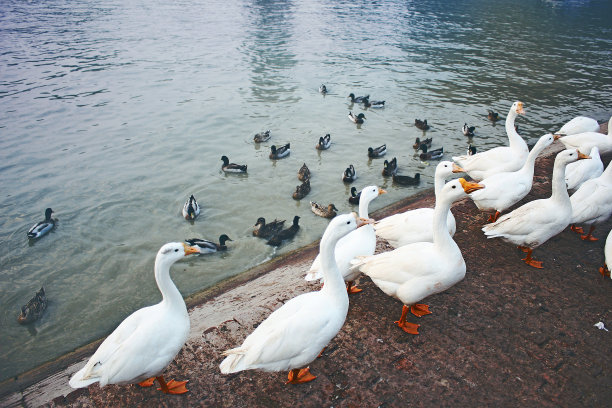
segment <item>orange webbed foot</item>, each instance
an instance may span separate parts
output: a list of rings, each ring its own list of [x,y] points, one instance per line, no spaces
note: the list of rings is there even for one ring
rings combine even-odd
[[[309,370],[309,367],[301,369],[294,369],[290,371],[288,375],[288,379],[284,384],[298,384],[308,382],[316,379],[316,376],[312,375]]]
[[[428,305],[424,304],[415,304],[410,307],[411,313],[418,317],[420,317],[424,316],[425,315],[433,313],[429,310]]]
[[[599,271],[603,278],[604,277],[609,277],[611,276],[611,272],[610,271],[604,263],[604,266],[599,268]]]
[[[586,234],[588,235],[581,235],[581,239],[585,241],[589,241],[591,242],[598,241],[599,239],[594,237],[590,234]]]
[[[537,261],[528,256],[528,257],[521,259],[528,265],[539,269],[543,269],[542,262],[543,261]]]
[[[501,214],[499,211],[496,211],[495,214],[489,216],[488,218],[488,222],[492,223],[496,221],[498,221],[497,220]]]
[[[404,321],[404,322],[397,321],[393,322],[395,323],[403,330],[407,333],[415,335],[418,335],[418,328],[421,326],[418,324],[416,324]]]
[[[575,232],[581,234],[585,233],[583,232],[585,231],[581,228],[583,227],[576,227],[575,225],[571,225],[570,229]]]
[[[350,294],[355,294],[360,292],[363,290],[354,285],[353,286],[353,282],[347,282],[347,293]]]
[[[179,381],[171,380],[167,382],[161,376],[156,378],[160,384],[160,388],[157,388],[157,390],[160,390],[167,394],[183,394],[188,392],[188,389],[186,387],[186,383],[189,381]]]
[[[139,386],[144,387],[149,387],[153,385],[155,380],[155,378],[153,377],[151,378],[149,378],[143,381],[138,383]]]

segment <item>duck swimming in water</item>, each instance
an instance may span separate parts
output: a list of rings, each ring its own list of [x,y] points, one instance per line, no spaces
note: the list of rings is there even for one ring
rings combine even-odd
[[[366,119],[365,115],[362,113],[357,114],[359,115],[355,115],[351,112],[349,112],[348,116],[351,121],[357,124],[362,124],[364,123],[364,119]]]
[[[218,244],[212,241],[204,239],[194,238],[185,240],[190,246],[199,249],[200,254],[204,254],[227,250],[226,241],[232,241],[226,234],[222,234],[219,238],[219,242]]]
[[[282,230],[284,226],[285,220],[275,220],[267,224],[264,217],[259,217],[255,225],[255,229],[252,231],[253,235],[262,238],[269,238]]]
[[[55,226],[56,222],[51,216],[54,211],[50,208],[45,209],[45,219],[32,226],[27,233],[28,238],[32,239],[36,239],[41,237],[48,233]]]
[[[331,138],[330,134],[326,134],[325,136],[319,138],[319,140],[316,146],[315,146],[317,150],[326,150],[330,147],[331,143]]]
[[[271,152],[269,156],[270,159],[280,159],[286,157],[290,154],[290,143],[286,143],[288,144],[278,147],[274,145],[271,146]]]
[[[246,173],[247,171],[247,165],[241,165],[233,163],[230,163],[228,157],[224,155],[220,158],[223,162],[222,166],[222,170],[227,173]]]
[[[201,209],[194,196],[195,195],[191,195],[185,204],[184,204],[182,212],[183,216],[186,220],[194,220],[200,213]]]
[[[17,319],[18,323],[23,324],[27,324],[35,321],[39,319],[42,315],[47,306],[47,298],[43,287],[35,294],[35,296],[31,299],[30,299],[26,305],[22,306],[20,314]]]

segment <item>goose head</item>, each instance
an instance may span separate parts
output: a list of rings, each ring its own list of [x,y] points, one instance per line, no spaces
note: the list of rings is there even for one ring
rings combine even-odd
[[[331,220],[326,229],[321,240],[321,243],[328,242],[334,243],[355,229],[367,224],[372,224],[374,220],[357,217],[359,216],[355,213],[341,214]]]
[[[540,152],[550,145],[556,140],[560,139],[560,135],[546,134],[542,136],[541,136],[532,149],[532,151],[534,150],[539,153]]]
[[[373,186],[368,186],[362,189],[361,192],[360,198],[360,202],[368,203],[370,202],[380,195],[387,193],[384,189],[380,188],[377,186],[371,185]]]
[[[461,167],[454,163],[450,161],[442,161],[436,166],[435,175],[436,177],[440,176],[445,178],[450,177],[454,173],[460,173],[465,171]]]
[[[582,153],[576,149],[567,149],[557,154],[554,164],[555,168],[558,165],[566,165],[575,161],[585,159],[590,159],[591,157]]]
[[[513,115],[521,114],[525,114],[523,102],[519,101],[515,101],[517,102],[514,102],[510,109],[510,114],[515,114]]]
[[[162,263],[168,267],[177,261],[190,254],[194,254],[199,253],[198,249],[185,244],[184,243],[172,242],[173,243],[168,243],[162,246],[158,252],[156,258],[156,263]]]

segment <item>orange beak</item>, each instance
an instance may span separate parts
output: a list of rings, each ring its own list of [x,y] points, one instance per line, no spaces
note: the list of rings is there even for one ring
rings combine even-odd
[[[387,191],[381,188],[379,188],[379,195],[386,194],[387,192]]]
[[[554,140],[552,141],[555,141],[561,138],[564,135],[558,134],[554,134],[553,136]]]
[[[457,164],[453,163],[452,172],[454,173],[458,173],[465,172],[465,170],[459,166]]]
[[[522,102],[518,102],[516,112],[519,114],[525,114],[524,107],[523,103]]]
[[[578,152],[578,160],[585,159],[590,159],[591,157],[589,156],[584,154],[577,150]]]
[[[183,243],[185,254],[186,255],[200,253],[200,251],[196,248],[189,246]]]
[[[481,184],[466,181],[464,178],[459,178],[461,179],[458,179],[466,193],[469,194],[473,192],[484,188],[485,186]]]

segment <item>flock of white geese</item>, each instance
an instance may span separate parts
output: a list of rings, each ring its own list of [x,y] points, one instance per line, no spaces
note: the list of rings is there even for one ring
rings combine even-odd
[[[349,293],[361,291],[353,283],[361,273],[366,274],[385,293],[401,301],[403,305],[401,317],[395,323],[407,333],[418,334],[418,325],[407,321],[408,312],[420,317],[430,312],[427,305],[418,303],[430,295],[446,290],[464,278],[466,267],[461,251],[453,239],[457,223],[450,210],[453,202],[469,195],[480,210],[492,212],[489,222],[482,229],[488,238],[499,237],[522,248],[527,254],[524,260],[530,266],[541,268],[541,263],[533,259],[532,251],[568,226],[582,233],[580,225],[591,227],[582,239],[591,240],[594,227],[608,219],[612,213],[612,164],[605,169],[599,155],[612,152],[612,135],[599,133],[599,124],[594,119],[579,117],[570,121],[556,133],[543,135],[530,151],[514,127],[514,119],[524,112],[522,102],[514,102],[505,121],[509,145],[439,163],[435,172],[435,208],[421,208],[390,216],[375,222],[368,217],[368,204],[385,191],[376,186],[365,187],[360,195],[359,214],[341,214],[331,220],[320,241],[320,251],[306,276],[306,280],[322,280],[324,284],[320,290],[302,294],[288,301],[257,326],[240,346],[223,352],[224,358],[219,367],[224,374],[253,369],[269,371],[289,371],[287,383],[301,383],[315,379],[306,366],[316,358],[343,326],[349,307]],[[84,387],[96,382],[100,385],[137,383],[151,387],[156,379],[164,393],[179,394],[187,392],[186,381],[164,380],[162,373],[186,342],[190,326],[189,317],[184,300],[169,276],[170,266],[185,256],[200,251],[183,243],[168,243],[158,251],[155,262],[155,279],[163,297],[161,303],[138,310],[125,319],[103,342],[81,370],[73,375],[68,384],[75,388]],[[551,197],[529,202],[504,215],[499,215],[524,198],[531,191],[536,157],[557,139],[567,147],[554,158]],[[377,236],[387,241],[396,249],[374,255]],[[608,266],[612,260],[612,236],[610,232],[605,245],[605,261]],[[453,173],[466,172],[475,182],[461,178],[445,182]],[[607,271],[605,264],[599,271]]]

